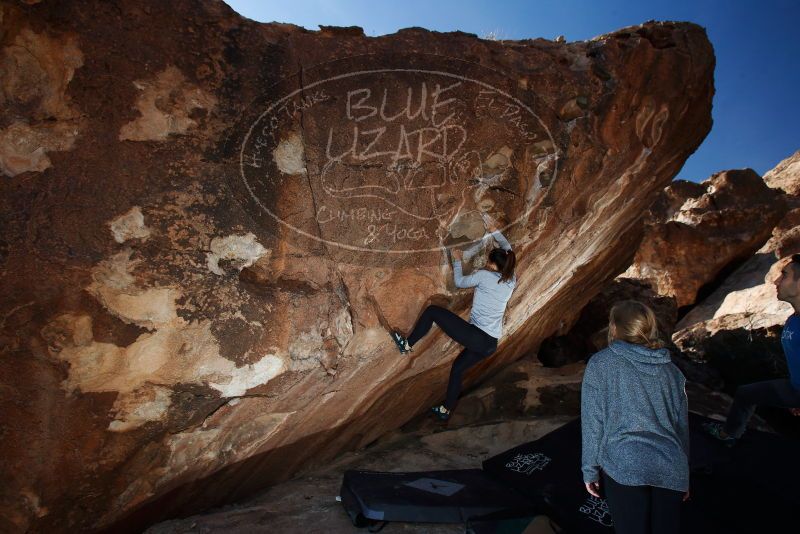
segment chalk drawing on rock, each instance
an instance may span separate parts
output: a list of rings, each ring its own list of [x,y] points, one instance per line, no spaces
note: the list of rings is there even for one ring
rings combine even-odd
[[[245,191],[259,211],[296,235],[346,250],[373,253],[402,254],[441,251],[450,226],[463,213],[495,210],[508,225],[528,217],[533,206],[529,191],[541,159],[550,156],[557,164],[557,150],[550,131],[529,105],[507,91],[482,80],[502,80],[494,70],[439,56],[435,60],[407,61],[413,68],[401,67],[364,69],[364,56],[356,69],[344,63],[321,67],[317,74],[304,70],[302,84],[289,79],[277,93],[286,95],[267,104],[244,136],[240,152],[240,172]],[[308,193],[313,217],[284,209],[278,199],[289,189]],[[378,220],[365,220],[359,213],[379,214]],[[555,163],[549,183],[555,178]]]

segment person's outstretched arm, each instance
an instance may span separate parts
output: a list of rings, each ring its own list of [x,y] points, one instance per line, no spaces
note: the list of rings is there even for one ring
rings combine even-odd
[[[467,288],[477,286],[479,282],[479,276],[480,271],[464,276],[462,270],[462,261],[461,263],[463,252],[459,249],[452,249],[454,281],[455,286],[459,288]]]
[[[508,251],[512,250],[511,244],[509,242],[501,232],[497,221],[487,214],[483,212],[482,217],[486,227],[501,249]]]
[[[494,230],[491,234],[494,239],[497,243],[503,250],[510,251],[512,250],[511,244],[509,242],[499,230]]]

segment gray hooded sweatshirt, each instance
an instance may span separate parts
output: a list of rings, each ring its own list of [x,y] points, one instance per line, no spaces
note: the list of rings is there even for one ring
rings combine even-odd
[[[653,350],[646,347],[617,340],[608,347],[591,357],[585,371],[582,388],[582,470],[585,483],[597,481],[601,469],[620,484],[633,486],[648,485],[679,491],[687,491],[689,487],[689,446],[688,405],[685,389],[685,378],[672,362],[667,349]]]

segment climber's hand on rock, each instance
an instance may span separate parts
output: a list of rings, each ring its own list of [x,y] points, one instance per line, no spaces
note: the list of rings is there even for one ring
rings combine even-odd
[[[463,251],[460,249],[455,248],[451,251],[453,259],[457,261],[461,261],[463,256]]]
[[[494,232],[499,230],[499,226],[496,220],[489,215],[489,214],[485,212],[481,214],[486,228],[490,232]]]

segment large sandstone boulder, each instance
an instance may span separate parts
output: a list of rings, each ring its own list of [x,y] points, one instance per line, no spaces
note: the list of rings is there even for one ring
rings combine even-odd
[[[800,150],[799,150],[779,163],[776,167],[765,173],[764,180],[770,187],[783,189],[786,193],[795,196],[800,195]]]
[[[712,286],[746,260],[768,240],[774,227],[786,211],[787,205],[782,192],[771,188],[751,169],[725,171],[715,174],[700,186],[686,182],[677,182],[668,186],[654,205],[646,222],[645,235],[632,264],[622,276],[648,281],[662,295],[675,297],[679,308],[686,308],[694,304],[703,286]]]
[[[770,237],[757,252],[722,282],[717,289],[688,312],[676,326],[680,330],[727,316],[738,316],[747,318],[747,324],[758,324],[763,326],[782,325],[791,312],[791,305],[778,301],[774,285],[783,264],[780,260],[800,251],[800,208],[795,207],[797,202],[795,190],[800,190],[800,176],[793,162],[797,159],[799,152],[780,163],[765,174],[764,179],[768,185],[788,191],[786,202],[791,208],[772,229]]]
[[[800,251],[800,245],[796,241],[796,235],[800,228],[800,209],[794,209],[786,214],[772,232],[771,238],[748,260],[728,277],[724,281],[715,291],[685,315],[677,325],[678,330],[702,322],[728,315],[740,314],[759,317],[758,321],[783,324],[791,309],[789,304],[778,300],[774,284],[782,266],[780,259]]]
[[[786,260],[780,259],[800,251],[796,237],[800,229],[800,208],[789,212],[774,229],[771,239],[752,257],[735,271],[710,295],[690,311],[677,325],[673,340],[684,354],[694,360],[708,363],[722,374],[723,386],[732,393],[739,384],[786,376],[787,372],[785,357],[780,342],[780,334],[784,323],[793,312],[792,306],[777,299],[775,283]]]
[[[532,351],[628,264],[639,240],[639,217],[706,135],[711,125],[714,56],[703,28],[687,23],[648,23],[582,42],[489,42],[464,33],[438,34],[415,28],[372,39],[357,28],[322,28],[318,33],[283,24],[258,24],[235,14],[220,0],[0,3],[1,110],[0,117],[0,197],[4,232],[0,244],[2,476],[0,531],[140,530],[145,524],[230,501],[372,441],[441,399],[450,363],[460,349],[435,329],[410,358],[397,356],[386,329],[408,329],[426,302],[439,302],[466,314],[472,294],[454,289],[444,247],[466,245],[482,237],[482,212],[501,220],[519,255],[518,287],[509,307],[499,352],[467,377],[469,382]]]

